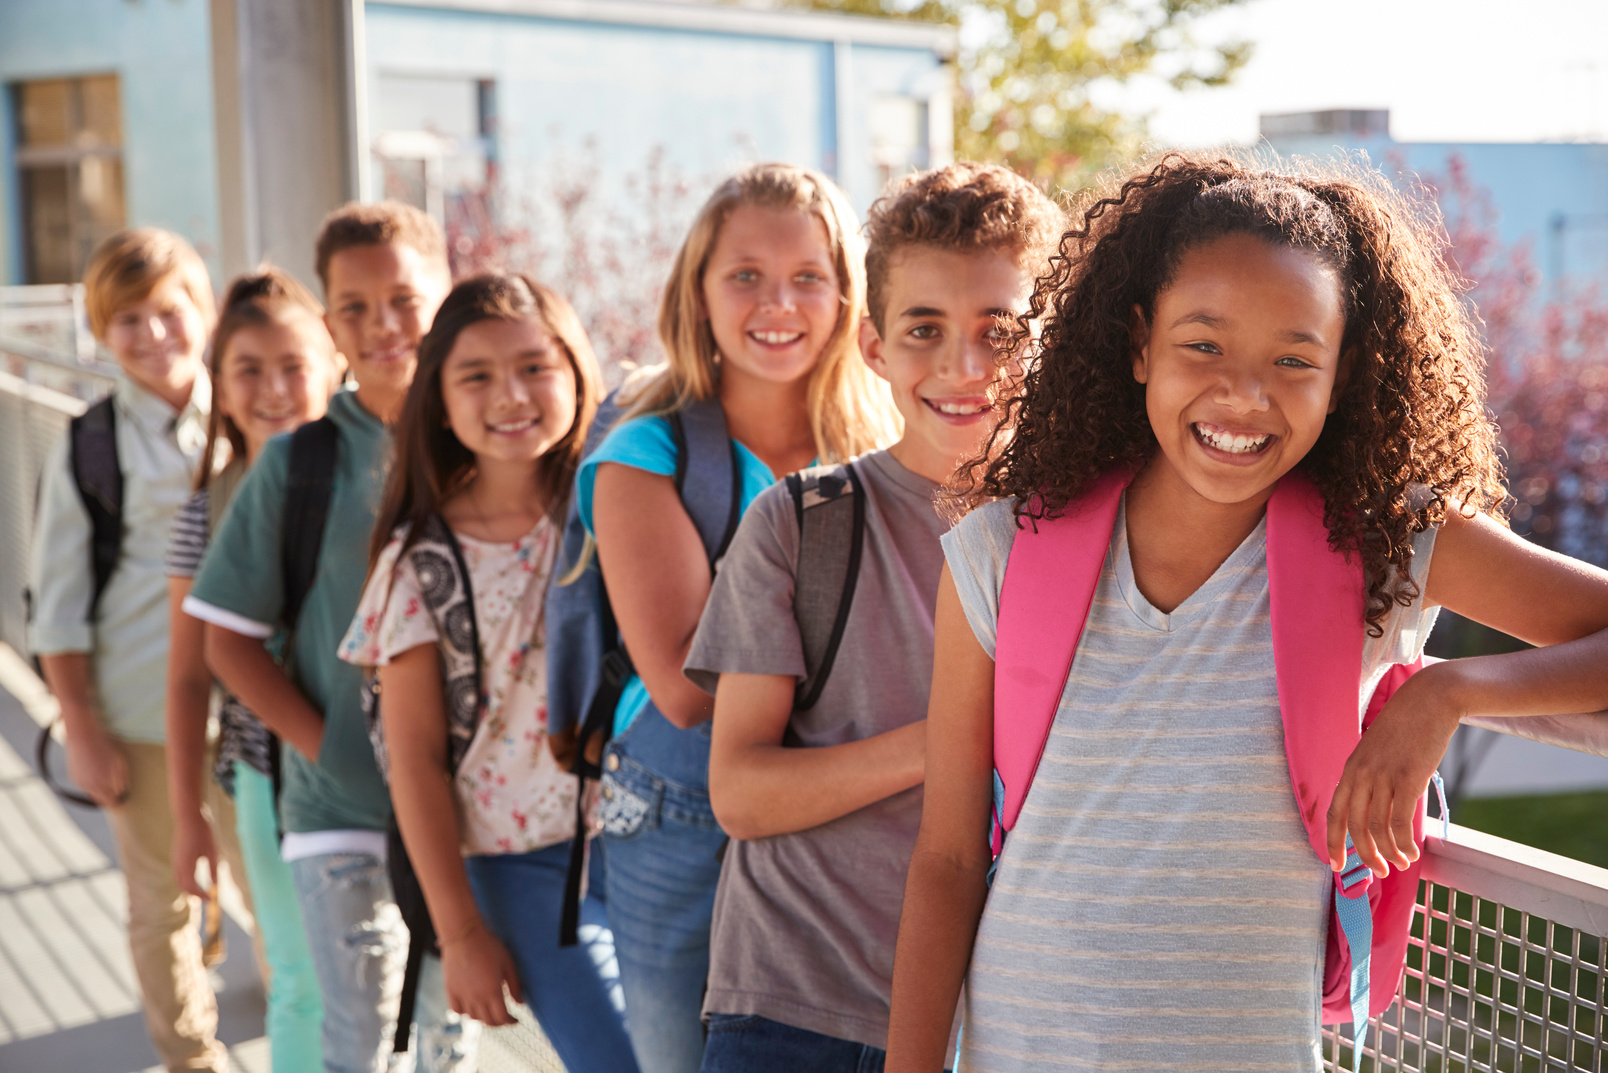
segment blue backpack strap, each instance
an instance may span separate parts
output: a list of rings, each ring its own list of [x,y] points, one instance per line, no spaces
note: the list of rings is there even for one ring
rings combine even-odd
[[[1361,861],[1349,833],[1345,842],[1347,855],[1343,871],[1336,876],[1334,894],[1335,912],[1350,954],[1350,996],[1353,1033],[1353,1073],[1360,1073],[1361,1057],[1368,1033],[1371,995],[1371,957],[1373,942],[1373,917],[1367,891],[1367,881],[1373,874]]]
[[[735,442],[730,438],[723,410],[718,397],[712,395],[667,415],[676,449],[675,488],[700,537],[711,565],[717,564],[724,554],[735,532],[742,513],[741,471]]]
[[[578,940],[580,892],[585,869],[585,781],[601,779],[601,767],[588,755],[612,737],[614,714],[634,668],[619,636],[597,559],[579,515],[578,498],[572,493],[560,554],[546,604],[549,669],[549,733],[578,728],[572,771],[580,779],[576,800],[576,837],[572,840],[560,920],[560,946],[574,946]],[[676,452],[674,483],[682,503],[697,530],[713,569],[729,545],[741,516],[741,473],[735,443],[731,441],[718,397],[710,397],[666,415]],[[593,451],[623,414],[616,391],[603,400],[587,439],[583,457]],[[579,576],[569,579],[579,562],[589,555]]]

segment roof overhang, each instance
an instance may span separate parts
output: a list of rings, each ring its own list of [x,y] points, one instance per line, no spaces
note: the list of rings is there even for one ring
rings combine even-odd
[[[912,21],[797,10],[753,7],[727,3],[705,3],[670,0],[372,0],[376,5],[439,9],[535,17],[555,20],[636,26],[733,35],[794,39],[928,50],[948,59],[956,50],[956,36],[953,27]]]

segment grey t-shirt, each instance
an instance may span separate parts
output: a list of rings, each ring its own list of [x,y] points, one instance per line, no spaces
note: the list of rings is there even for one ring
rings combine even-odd
[[[922,791],[915,787],[818,827],[786,835],[729,844],[716,897],[705,1013],[756,1015],[809,1031],[885,1049],[894,951],[907,868],[921,817]],[[835,663],[816,706],[792,716],[789,739],[805,748],[862,740],[925,718],[932,670],[936,594],[943,561],[940,538],[948,527],[932,503],[938,487],[881,451],[855,462],[866,494],[864,549],[855,595]],[[712,692],[721,672],[804,676],[805,663],[793,606],[799,540],[795,509],[785,484],[761,493],[747,513],[721,566],[685,666],[689,678]]]
[[[1073,1051],[1079,1067],[1317,1073],[1322,968],[1331,883],[1329,869],[1310,847],[1291,786],[1274,670],[1264,521],[1195,593],[1168,614],[1152,606],[1134,584],[1124,513],[1119,513],[1085,628],[1039,766],[1016,827],[1006,839],[975,940],[967,981],[960,1070],[1060,1071]],[[974,511],[943,539],[964,611],[981,646],[993,657],[999,595],[1016,530],[1009,500]],[[1419,598],[1386,614],[1381,637],[1365,639],[1358,712],[1390,665],[1417,659],[1437,612]],[[1422,593],[1437,531],[1417,535],[1411,572]]]

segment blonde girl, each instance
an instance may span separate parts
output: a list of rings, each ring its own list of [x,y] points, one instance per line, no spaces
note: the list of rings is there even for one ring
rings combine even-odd
[[[179,888],[201,896],[196,864],[204,858],[215,883],[217,848],[205,817],[208,715],[215,683],[202,658],[204,623],[181,610],[212,534],[239,483],[270,438],[323,416],[344,366],[322,321],[323,308],[304,286],[278,269],[266,268],[232,282],[211,342],[212,412],[194,494],[176,517],[167,554],[170,626],[166,712],[169,799],[176,827],[170,857]],[[276,745],[267,729],[234,697],[224,697],[220,711],[221,735],[211,771],[219,787],[232,798],[244,875],[252,895],[268,990],[267,1028],[274,1069],[282,1073],[316,1067],[321,1061],[321,1000],[289,868],[280,857],[270,755]]]
[[[767,163],[749,168],[721,185],[705,203],[679,252],[661,306],[660,335],[668,361],[640,372],[620,392],[626,416],[582,465],[577,479],[577,513],[594,540],[613,618],[635,669],[616,708],[613,739],[604,757],[602,796],[607,898],[635,1051],[645,1073],[694,1073],[702,1056],[701,998],[708,966],[709,930],[723,836],[706,794],[712,698],[683,676],[682,666],[712,583],[711,556],[680,498],[679,459],[669,415],[715,404],[731,441],[741,509],[782,475],[815,462],[844,460],[892,441],[898,422],[885,390],[860,361],[855,337],[864,306],[863,248],[852,209],[841,191],[818,172]]]

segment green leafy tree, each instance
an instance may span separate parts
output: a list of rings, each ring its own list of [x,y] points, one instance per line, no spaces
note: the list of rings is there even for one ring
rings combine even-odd
[[[1194,34],[1201,17],[1248,0],[781,0],[790,5],[849,14],[885,16],[946,23],[958,27],[955,148],[958,156],[1005,163],[1022,173],[1053,186],[1075,187],[1111,162],[1136,150],[1146,134],[1144,118],[1123,113],[1114,106],[1112,90],[1139,76],[1159,77],[1179,89],[1224,84],[1250,58],[1250,44],[1237,40],[1203,46]]]

